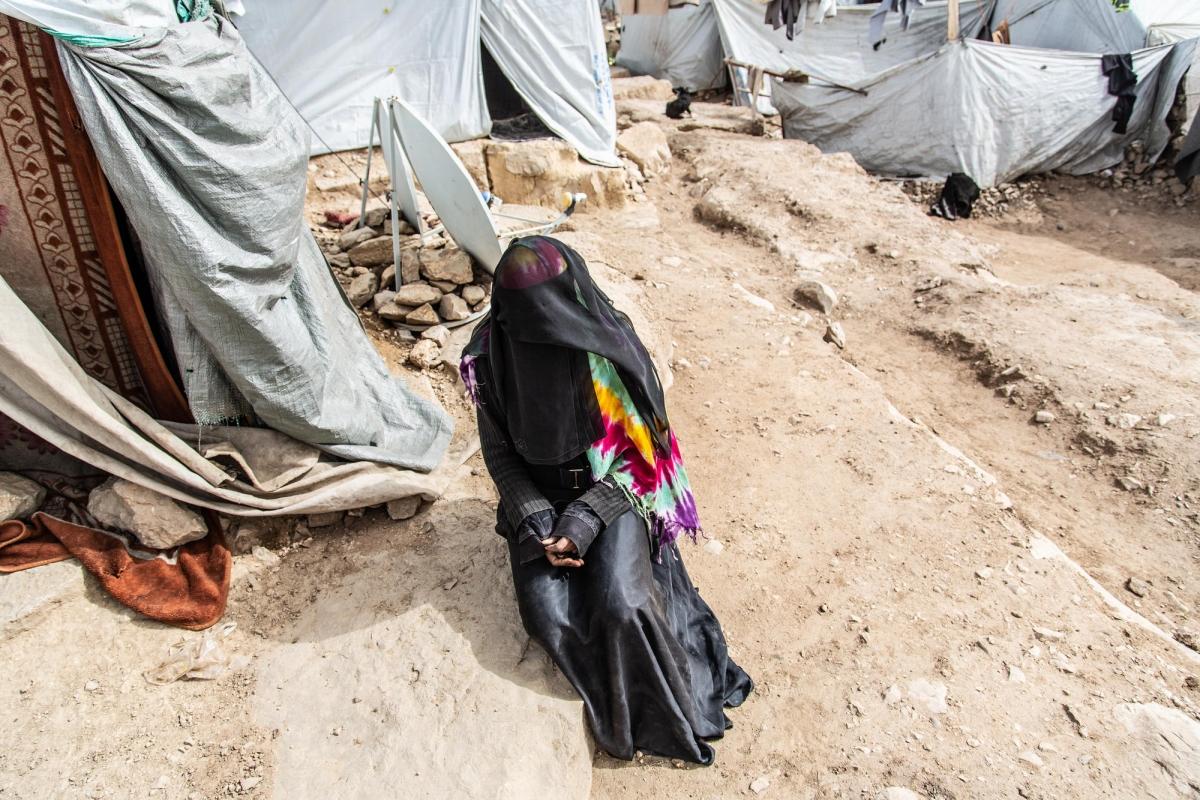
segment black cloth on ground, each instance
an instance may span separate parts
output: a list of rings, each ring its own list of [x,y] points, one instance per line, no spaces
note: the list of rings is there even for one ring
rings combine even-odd
[[[1133,68],[1132,55],[1127,53],[1102,55],[1102,73],[1108,77],[1108,93],[1118,98],[1113,111],[1112,118],[1115,122],[1113,133],[1125,134],[1132,114],[1136,98],[1137,76]]]
[[[964,173],[952,173],[947,179],[943,187],[940,197],[930,209],[930,215],[939,216],[949,220],[953,220],[970,217],[975,203],[980,195],[980,189],[974,180]]]

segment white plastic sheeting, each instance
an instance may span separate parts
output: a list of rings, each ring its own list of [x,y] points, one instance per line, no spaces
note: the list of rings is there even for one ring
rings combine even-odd
[[[336,4],[317,0],[252,0],[238,23],[248,45],[317,134],[312,153],[366,147],[374,98],[396,96],[404,100],[450,143],[486,136],[491,128],[484,88],[480,43],[484,41],[505,75],[546,126],[574,146],[588,161],[615,166],[615,113],[597,4],[578,0],[458,0],[449,3],[424,0],[345,0]]]
[[[603,31],[596,3],[577,0],[482,0],[482,41],[503,72],[534,113],[556,134],[573,145],[586,160],[605,166],[621,166],[615,154],[616,116]]]
[[[66,35],[129,41],[154,31],[179,23],[173,0],[0,0],[0,13],[22,20],[38,27]]]
[[[1043,48],[1095,54],[1127,53],[1147,46],[1145,25],[1132,12],[1118,12],[1109,0],[999,0],[993,16],[993,27],[1008,20],[1011,45],[1023,47]]]
[[[817,23],[810,23],[789,42],[782,28],[776,31],[764,23],[763,6],[754,0],[714,0],[725,52],[733,59],[777,72],[800,71],[842,83],[853,83],[934,50],[947,38],[947,2],[931,2],[917,9],[907,30],[902,30],[901,14],[889,14],[885,23],[885,41],[875,50],[868,42],[869,19],[879,5],[839,6],[836,15]],[[991,0],[964,0],[960,5],[960,26],[964,37],[973,37],[982,29],[991,6]]]
[[[1117,98],[1108,94],[1098,55],[1032,49],[969,40],[946,44],[935,52],[858,83],[867,95],[811,84],[776,82],[773,96],[782,113],[785,136],[809,141],[827,152],[848,151],[867,170],[894,175],[944,176],[963,171],[985,188],[1026,174],[1058,169],[1075,174],[1091,173],[1120,161],[1127,143],[1145,138],[1149,156],[1156,157],[1166,145],[1168,133],[1164,120],[1174,97],[1173,90],[1193,58],[1194,42],[1141,50],[1133,54],[1134,67],[1139,79],[1136,104],[1125,136],[1114,135],[1111,114]]]
[[[649,75],[669,81],[673,87],[683,87],[693,92],[723,87],[727,82],[723,50],[713,0],[702,0],[698,6],[686,5],[671,9],[664,15],[635,15],[622,18],[621,43],[615,62],[636,75]]]
[[[1146,28],[1147,36],[1146,44],[1151,45],[1176,42],[1191,38],[1200,37],[1200,3],[1196,0],[1130,0],[1130,10]]]
[[[450,142],[485,136],[491,129],[484,93],[480,47],[480,0],[433,2],[424,0],[344,0],[335,4],[320,0],[252,0],[237,24],[248,46],[318,135],[312,146],[315,153],[366,147],[374,98],[394,96],[403,98]]]
[[[423,473],[366,462],[347,463],[322,460],[318,451],[269,429],[203,427],[158,422],[100,382],[90,377],[4,282],[0,281],[0,412],[60,450],[96,468],[184,502],[240,516],[296,515],[366,507],[408,496],[439,497],[478,440],[463,441],[434,472]],[[243,475],[236,477],[229,472],[228,461],[237,463]]]
[[[1009,23],[1011,43],[1019,46],[1048,48],[1097,54],[1125,53],[1146,47],[1175,43],[1200,36],[1200,0],[1132,0],[1129,11],[1117,11],[1109,0],[999,0],[992,22],[994,27],[1007,19]],[[1194,62],[1185,82],[1186,101],[1185,114],[1189,119],[1200,104],[1200,60]]]
[[[308,132],[228,21],[211,19],[171,26],[161,36],[118,47],[59,47],[65,74],[96,155],[138,237],[159,313],[165,318],[194,418],[209,425],[236,415],[241,401],[247,401],[261,421],[282,432],[348,460],[370,460],[428,472],[441,461],[453,424],[440,407],[409,392],[388,370],[335,281],[304,219]]]

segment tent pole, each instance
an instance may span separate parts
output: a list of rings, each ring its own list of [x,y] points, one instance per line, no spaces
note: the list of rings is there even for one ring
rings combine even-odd
[[[398,291],[403,283],[400,252],[399,209],[398,194],[395,184],[397,172],[393,167],[404,155],[397,150],[397,125],[395,117],[394,98],[390,98],[387,103],[388,148],[392,154],[389,164],[389,174],[392,184],[389,199],[394,272],[394,288]]]
[[[959,0],[948,0],[947,40],[952,42],[958,39],[960,34],[960,29]]]
[[[372,163],[376,129],[378,125],[380,100],[376,97],[372,112],[372,120],[369,138],[366,169],[365,176],[362,183],[360,214],[354,229],[362,228],[364,222],[369,191],[370,174]]]

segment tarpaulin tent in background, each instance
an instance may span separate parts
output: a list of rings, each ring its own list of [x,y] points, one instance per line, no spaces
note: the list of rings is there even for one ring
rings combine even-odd
[[[426,472],[440,463],[451,435],[452,423],[439,407],[410,393],[387,369],[331,275],[302,215],[309,142],[306,127],[245,47],[233,26],[210,12],[195,21],[180,22],[173,2],[122,4],[93,19],[90,2],[4,0],[3,10],[29,23],[53,26],[67,83],[99,162],[136,236],[154,308],[165,327],[191,413],[203,425],[239,418],[245,411],[271,428],[345,459],[374,461]],[[167,8],[168,12],[153,18],[148,10]]]
[[[726,85],[725,58],[782,73],[794,70],[850,81],[878,72],[926,51],[945,38],[947,2],[939,0],[921,7],[906,31],[900,15],[892,15],[884,22],[885,43],[874,49],[867,38],[868,21],[879,4],[840,3],[834,6],[812,2],[805,8],[809,16],[790,41],[784,28],[776,30],[764,23],[764,4],[755,0],[701,0],[700,5],[671,8],[665,15],[636,15],[623,18],[622,43],[615,62],[636,74],[650,74],[693,91]],[[960,13],[962,31],[971,37],[986,25],[989,0],[962,0]]]
[[[1114,12],[1110,0],[999,0],[993,16],[993,27],[1004,21],[1008,23],[1011,43],[1015,45],[1101,54],[1122,53],[1163,44],[1172,44],[1200,37],[1200,2],[1173,0],[1131,0],[1128,11]],[[1185,80],[1186,103],[1185,114],[1189,120],[1200,106],[1200,50]]]
[[[789,40],[784,29],[775,30],[764,23],[761,5],[753,0],[714,0],[724,50],[728,56],[738,61],[781,73],[797,71],[812,75],[816,79],[852,84],[929,52],[945,42],[947,25],[947,3],[943,0],[928,3],[918,8],[906,30],[901,14],[889,14],[884,22],[883,41],[877,48],[872,46],[869,35],[870,20],[879,4],[838,6],[836,14],[816,22],[810,21]],[[974,37],[986,24],[992,0],[963,0],[960,4],[960,28],[964,37]]]
[[[700,0],[699,5],[684,5],[670,9],[663,15],[634,15],[622,17],[620,48],[615,60],[617,65],[625,68],[635,75],[649,75],[669,81],[673,87],[682,87],[692,92],[720,88],[727,84],[726,69],[713,0]]]
[[[771,95],[783,118],[785,137],[805,139],[827,151],[847,151],[867,169],[886,174],[940,177],[964,171],[983,187],[1027,174],[1057,169],[1080,175],[1119,163],[1128,144],[1143,139],[1148,157],[1156,158],[1166,147],[1170,135],[1165,120],[1174,102],[1176,87],[1194,60],[1196,39],[1146,49],[1137,20],[1104,0],[1061,0],[1047,5],[1035,0],[1003,0],[1006,11],[991,13],[993,23],[1008,20],[1012,46],[968,39],[945,43],[945,16],[922,37],[924,50],[875,73],[867,62],[837,56],[850,42],[830,46],[828,55],[795,61],[803,71],[843,84],[843,89],[821,81],[775,81]],[[1133,109],[1126,130],[1117,132],[1113,116],[1118,97],[1108,93],[1108,79],[1102,70],[1102,54],[1131,53],[1136,82]],[[806,29],[809,53],[821,51],[815,41],[834,39],[832,20]],[[779,56],[762,35],[757,59],[771,65]],[[922,42],[902,34],[889,37],[880,49],[907,42],[916,49]],[[839,9],[838,22],[852,18],[847,9]],[[966,38],[976,29],[973,22],[961,28]],[[860,63],[869,73],[853,75]]]
[[[1174,99],[1174,89],[1190,59],[1193,43],[1135,51],[1132,62],[1138,77],[1137,98],[1126,135],[1114,134],[1113,107],[1118,99],[1108,93],[1099,55],[1015,47],[974,40],[949,42],[931,53],[855,84],[865,95],[812,84],[777,82],[772,93],[783,117],[785,136],[809,141],[827,152],[848,151],[866,169],[883,174],[943,177],[954,172],[964,172],[982,186],[991,186],[1026,174],[1058,170],[1081,175],[1119,163],[1128,144],[1136,139],[1146,139],[1148,156],[1156,157],[1167,144],[1166,116]]]
[[[589,0],[463,0],[433,4],[424,0],[350,0],[332,4],[321,0],[249,0],[237,23],[251,49],[318,134],[313,153],[366,147],[374,98],[400,96],[450,142],[486,136],[492,126],[485,99],[480,46],[482,41],[516,91],[548,128],[574,146],[586,160],[609,166],[620,165],[615,153],[615,113],[598,4]]]

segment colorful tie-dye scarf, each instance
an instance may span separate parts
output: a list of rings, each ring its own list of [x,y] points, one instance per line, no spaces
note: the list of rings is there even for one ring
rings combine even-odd
[[[695,539],[701,530],[697,509],[674,431],[668,431],[670,452],[661,452],[611,361],[589,352],[591,373],[605,432],[586,452],[594,480],[610,482],[622,490],[630,501],[635,511],[648,522],[660,545],[673,543],[683,532]]]

